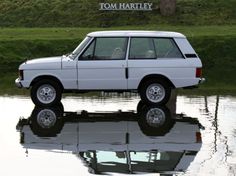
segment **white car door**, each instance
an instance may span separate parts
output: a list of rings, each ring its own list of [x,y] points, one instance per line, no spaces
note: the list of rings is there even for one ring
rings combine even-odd
[[[126,53],[128,38],[124,37],[98,37],[93,39],[93,40],[80,56],[78,59],[78,89],[83,90],[101,90],[122,89],[127,89],[126,69],[127,66]]]

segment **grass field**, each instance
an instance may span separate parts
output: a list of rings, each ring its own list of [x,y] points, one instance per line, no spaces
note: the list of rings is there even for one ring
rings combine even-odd
[[[148,12],[142,11],[103,11],[99,10],[99,3],[103,2],[116,3],[124,2],[127,3],[136,2],[133,0],[108,0],[104,1],[98,0],[0,0],[0,26],[3,27],[67,27],[103,27],[122,26],[133,25],[137,26],[150,25],[161,25],[165,24],[172,25],[215,25],[236,24],[236,14],[235,12],[236,0],[177,0],[176,12],[174,16],[167,17],[161,15],[159,5],[159,0],[148,0],[149,3],[153,3],[153,10]],[[139,3],[148,2],[145,0],[138,0]]]
[[[123,27],[101,28],[0,28],[0,41],[24,40],[50,40],[81,39],[88,33],[93,31],[108,30],[148,30],[173,31],[180,32],[184,34],[188,37],[211,36],[220,36],[227,37],[236,36],[236,25],[211,26],[172,26],[164,25],[158,26],[129,26]]]
[[[186,35],[202,60],[203,64],[203,75],[207,78],[207,82],[203,84],[200,90],[213,91],[236,91],[236,54],[235,50],[236,46],[236,25],[214,26],[171,26],[164,25],[160,26],[148,26],[136,27],[132,26],[108,28],[0,28],[0,67],[1,71],[0,80],[0,94],[7,91],[13,93],[18,90],[14,88],[14,80],[17,75],[17,68],[20,63],[27,59],[50,56],[61,55],[72,51],[80,42],[84,38],[86,34],[92,31],[105,30],[163,30],[180,32]]]
[[[84,38],[86,34],[92,31],[107,30],[156,30],[173,31],[180,32],[186,35],[190,40],[195,47],[194,47],[198,53],[202,58],[206,57],[206,53],[212,55],[215,48],[214,44],[218,45],[222,44],[223,49],[227,44],[228,49],[231,52],[232,46],[228,42],[234,43],[236,36],[236,25],[216,26],[167,26],[164,25],[160,26],[145,26],[139,27],[129,26],[125,27],[103,28],[0,28],[0,68],[6,64],[11,67],[18,64],[26,59],[38,57],[50,56],[55,55],[61,55],[72,51],[80,42]],[[230,56],[234,57],[235,53],[223,53],[223,56]],[[206,46],[210,47],[210,52],[205,49]],[[217,51],[219,55],[215,57],[222,57],[221,53]],[[204,55],[201,55],[203,51]]]
[[[98,0],[52,0],[48,1],[42,0],[1,0],[0,7],[0,94],[7,92],[13,94],[19,90],[14,87],[14,80],[16,76],[18,65],[27,59],[61,55],[71,52],[81,41],[87,33],[94,31],[107,30],[150,30],[173,31],[180,32],[186,35],[203,62],[203,72],[208,81],[198,90],[209,91],[236,91],[236,50],[236,14],[235,12],[236,0],[177,0],[176,13],[172,16],[165,16],[161,15],[159,5],[159,0],[149,0],[153,5],[153,10],[148,12],[140,11],[103,11],[99,10],[99,3],[104,1]],[[135,2],[132,0],[109,0],[105,2],[113,3],[122,2],[128,3]],[[146,2],[146,0],[141,0],[138,2]]]

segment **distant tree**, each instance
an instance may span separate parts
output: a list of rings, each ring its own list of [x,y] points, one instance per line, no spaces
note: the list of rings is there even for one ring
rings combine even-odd
[[[166,16],[174,15],[175,14],[176,6],[176,0],[160,0],[160,5],[159,3],[160,9],[160,11],[161,15]]]

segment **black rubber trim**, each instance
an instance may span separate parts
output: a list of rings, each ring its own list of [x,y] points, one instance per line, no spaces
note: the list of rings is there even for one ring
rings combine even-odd
[[[125,69],[125,76],[127,80],[129,77],[129,72],[127,66]]]
[[[196,58],[198,56],[195,54],[185,54],[185,57],[188,58]]]

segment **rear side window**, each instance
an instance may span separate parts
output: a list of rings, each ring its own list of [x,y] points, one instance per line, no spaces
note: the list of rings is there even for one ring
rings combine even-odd
[[[154,45],[153,40],[152,38],[131,38],[131,44],[130,48],[129,59],[155,59],[156,57],[155,49]]]
[[[173,39],[169,38],[131,38],[131,43],[130,48],[129,59],[147,59],[166,58],[184,58],[182,54],[176,44]]]
[[[157,57],[158,58],[183,58],[183,56],[173,39],[167,38],[154,38],[155,49]]]

